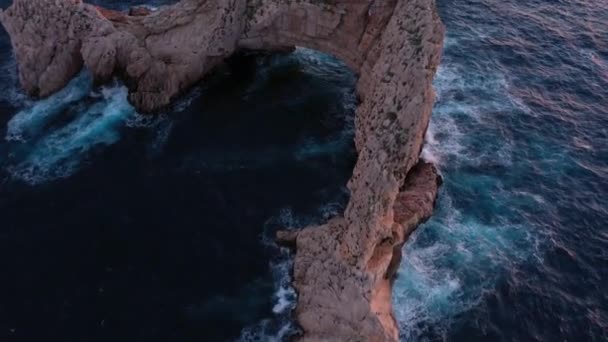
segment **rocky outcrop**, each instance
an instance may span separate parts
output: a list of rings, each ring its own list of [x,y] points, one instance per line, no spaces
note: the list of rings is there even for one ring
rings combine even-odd
[[[184,0],[175,5],[163,8],[144,16],[132,16],[99,8],[76,0],[15,0],[10,8],[0,14],[0,19],[10,36],[19,66],[20,81],[26,91],[33,95],[46,96],[61,88],[85,65],[92,73],[96,82],[104,82],[115,74],[127,81],[130,91],[129,99],[140,111],[151,111],[167,105],[178,95],[198,81],[212,68],[235,51],[237,41],[241,35],[246,2],[241,0]]]
[[[31,95],[46,96],[60,89],[85,65],[99,83],[116,76],[122,78],[130,89],[129,100],[141,111],[153,111],[167,105],[177,96],[197,82],[216,65],[240,49],[281,50],[288,46],[302,46],[331,53],[345,61],[359,76],[357,88],[361,101],[356,113],[356,144],[359,156],[348,185],[351,197],[344,214],[319,227],[311,227],[296,233],[283,234],[297,247],[294,278],[299,295],[296,317],[304,332],[303,340],[375,341],[396,340],[398,336],[390,305],[390,280],[400,257],[400,247],[411,229],[429,214],[436,194],[437,177],[432,167],[424,164],[417,166],[434,99],[432,82],[439,60],[443,36],[443,30],[432,0],[187,0],[141,15],[131,15],[101,9],[78,0],[14,0],[12,6],[0,13],[0,19],[10,36],[18,63],[21,84]]]
[[[278,231],[276,236],[279,242],[296,250],[294,269],[294,284],[299,296],[296,311],[297,320],[305,333],[300,340],[307,341],[394,341],[398,339],[398,328],[392,313],[391,286],[401,258],[401,248],[413,230],[431,215],[441,180],[432,164],[420,162],[411,171],[404,186],[400,190],[393,205],[394,217],[390,235],[375,244],[372,256],[363,268],[354,267],[341,254],[344,232],[350,228],[344,217],[338,217],[319,227],[308,227],[303,230]]]

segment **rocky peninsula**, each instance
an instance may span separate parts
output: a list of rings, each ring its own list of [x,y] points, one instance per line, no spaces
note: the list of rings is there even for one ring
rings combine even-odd
[[[0,12],[0,20],[10,36],[18,66],[21,85],[32,96],[45,97],[61,89],[85,66],[98,84],[116,77],[122,79],[129,88],[129,100],[140,112],[153,112],[168,105],[228,57],[240,50],[282,50],[286,47],[301,46],[333,54],[347,63],[359,76],[357,91],[361,101],[356,112],[356,143],[358,158],[348,185],[351,197],[343,216],[337,217],[318,227],[279,232],[278,239],[295,247],[294,284],[299,296],[295,316],[303,332],[299,339],[305,341],[398,341],[398,329],[391,308],[391,283],[401,257],[401,247],[413,229],[431,215],[440,179],[433,165],[418,161],[434,100],[432,81],[439,62],[444,32],[433,0],[185,0],[153,11],[137,7],[126,13],[112,11],[74,0],[15,0],[9,8]]]

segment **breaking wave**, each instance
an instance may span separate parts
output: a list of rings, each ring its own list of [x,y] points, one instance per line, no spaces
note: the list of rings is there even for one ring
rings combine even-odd
[[[116,85],[102,88],[98,91],[93,91],[90,74],[84,71],[61,91],[45,99],[33,103],[15,115],[9,122],[5,140],[13,144],[14,153],[7,168],[12,177],[34,185],[56,179],[70,177],[86,159],[90,152],[99,147],[113,144],[120,139],[120,130],[137,115],[127,99],[127,88],[121,85]]]
[[[29,104],[28,108],[21,111],[11,118],[7,125],[6,141],[26,141],[36,137],[46,126],[59,115],[64,113],[67,109],[88,96],[92,90],[92,80],[89,72],[82,72],[76,77],[70,81],[66,87],[57,93],[45,99],[33,102]]]
[[[488,115],[501,110],[517,110],[518,106],[506,96],[506,82],[504,77],[495,71],[485,70],[463,76],[465,70],[458,70],[461,66],[446,63],[439,69],[435,84],[438,95],[437,103],[427,135],[423,158],[433,162],[441,168],[444,180],[436,210],[430,221],[414,233],[404,248],[404,257],[394,289],[395,312],[401,326],[402,336],[406,341],[419,341],[434,335],[447,341],[453,319],[480,304],[484,293],[492,292],[498,279],[531,256],[539,237],[524,223],[514,220],[509,210],[500,211],[499,203],[515,203],[527,201],[534,206],[527,196],[509,190],[498,175],[482,171],[483,168],[507,169],[513,166],[513,146],[506,140],[496,144],[488,144],[490,137],[484,138],[483,127]],[[463,196],[474,196],[478,207],[473,213],[461,204]],[[491,100],[481,101],[477,98],[462,99],[462,94],[481,93]],[[484,141],[486,146],[474,146],[480,141]]]
[[[262,242],[265,246],[278,250],[279,256],[271,261],[269,265],[274,281],[273,312],[274,316],[263,320],[254,325],[244,328],[238,341],[243,342],[264,341],[275,342],[284,341],[300,332],[292,318],[292,311],[296,308],[297,295],[292,285],[293,255],[288,249],[277,245],[274,237],[275,232],[280,229],[299,229],[314,224],[319,224],[341,213],[344,208],[344,204],[338,201],[328,203],[318,208],[314,212],[307,214],[295,214],[292,208],[282,208],[277,215],[272,217],[266,222],[262,236]],[[341,191],[346,194],[346,188]]]

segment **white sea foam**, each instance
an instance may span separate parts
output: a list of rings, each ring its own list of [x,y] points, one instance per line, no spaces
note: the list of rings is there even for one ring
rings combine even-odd
[[[297,296],[294,288],[292,287],[290,273],[293,266],[293,259],[288,255],[288,251],[282,250],[282,259],[271,263],[271,268],[273,276],[275,280],[275,288],[273,312],[277,315],[287,315],[294,309]]]
[[[92,148],[102,145],[110,145],[119,140],[120,136],[118,130],[124,125],[126,120],[135,113],[133,107],[127,102],[127,89],[123,86],[103,87],[100,93],[100,99],[88,107],[78,112],[75,118],[59,127],[42,132],[43,121],[50,115],[58,115],[54,112],[65,110],[67,103],[72,103],[89,94],[77,88],[82,88],[87,76],[82,76],[76,82],[72,82],[67,88],[45,100],[45,105],[36,102],[33,107],[38,109],[19,112],[13,120],[13,132],[21,132],[23,149],[28,151],[18,164],[11,166],[9,170],[13,177],[20,179],[31,184],[36,184],[55,179],[68,177],[77,170]],[[30,136],[42,135],[35,140],[30,141]],[[44,107],[43,111],[37,110]],[[27,133],[27,139],[23,136]]]
[[[476,73],[466,69],[464,65],[449,63],[444,63],[439,68],[436,76],[434,85],[437,91],[437,99],[432,118],[426,136],[426,142],[422,156],[425,160],[429,160],[441,166],[447,163],[454,164],[464,160],[470,165],[480,166],[489,163],[498,163],[504,166],[510,166],[512,162],[513,143],[509,137],[494,136],[488,135],[488,139],[503,139],[500,141],[488,141],[487,147],[492,145],[492,149],[478,150],[471,149],[470,142],[472,134],[479,134],[479,127],[491,126],[492,114],[503,112],[511,112],[515,110],[528,110],[519,99],[509,93],[509,83],[504,74],[490,66],[485,66]],[[484,94],[482,98],[477,94]]]
[[[44,129],[46,124],[64,111],[76,102],[81,100],[89,94],[92,88],[91,78],[89,73],[83,71],[76,77],[63,89],[57,93],[45,99],[33,102],[29,107],[19,112],[8,122],[6,138],[7,141],[26,141],[38,135]]]
[[[399,270],[399,274],[394,286],[394,310],[401,329],[402,338],[407,341],[417,341],[424,340],[423,336],[431,331],[433,335],[446,339],[448,328],[457,315],[478,306],[484,293],[492,292],[499,277],[512,267],[524,261],[532,252],[534,237],[526,228],[510,223],[508,219],[499,217],[496,224],[489,225],[461,213],[452,204],[452,200],[448,191],[442,191],[438,207],[432,219],[412,235],[403,251],[405,256]]]
[[[255,324],[244,328],[238,341],[244,342],[263,341],[283,341],[289,336],[293,335],[297,330],[290,317],[290,313],[295,307],[297,295],[291,284],[291,278],[290,273],[293,266],[293,261],[289,250],[277,245],[274,238],[274,231],[278,228],[288,228],[299,227],[302,223],[300,219],[296,217],[290,208],[284,208],[279,211],[278,215],[271,217],[265,224],[263,233],[261,238],[263,244],[270,248],[276,248],[279,252],[279,257],[271,262],[269,266],[274,280],[273,311],[274,317],[265,319]]]
[[[527,198],[543,204],[543,198],[534,194],[525,194],[505,188],[501,179],[490,174],[477,174],[475,170],[482,170],[486,167],[506,168],[512,165],[515,148],[510,138],[494,128],[493,115],[527,110],[523,104],[510,94],[508,78],[492,65],[476,65],[480,70],[472,70],[470,66],[454,63],[447,59],[440,67],[434,84],[437,91],[437,100],[421,157],[438,165],[446,182],[441,190],[438,205],[432,218],[414,233],[404,247],[404,256],[393,291],[395,312],[404,341],[447,340],[449,328],[458,315],[470,310],[483,310],[480,306],[482,296],[495,290],[496,280],[535,252],[538,239],[528,228],[514,223],[509,212],[500,212],[490,203],[483,202],[517,203],[516,199]],[[454,202],[472,194],[479,196],[480,205],[487,205],[489,210],[497,210],[491,221],[468,212],[461,212]],[[448,39],[447,48],[456,47],[457,41]]]
[[[293,335],[295,328],[292,322],[286,322],[278,328],[277,332],[271,319],[267,319],[254,326],[243,329],[240,338],[236,341],[243,342],[258,342],[262,341],[267,342],[284,342],[288,337]]]
[[[274,237],[275,229],[291,229],[306,226],[319,220],[324,221],[339,214],[342,206],[334,201],[319,207],[311,216],[296,215],[291,208],[282,208],[277,215],[272,217],[266,222],[262,239],[262,243],[271,248],[277,248],[280,252],[280,256],[269,264],[274,280],[275,292],[273,296],[273,312],[275,316],[243,329],[239,342],[259,341],[284,341],[299,331],[294,324],[290,313],[296,308],[297,295],[292,285],[291,271],[293,267],[293,257],[288,249],[277,246]]]

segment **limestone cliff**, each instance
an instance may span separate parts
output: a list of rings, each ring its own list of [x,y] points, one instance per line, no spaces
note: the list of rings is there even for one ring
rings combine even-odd
[[[400,258],[400,249],[410,230],[430,214],[437,191],[437,176],[433,166],[423,164],[417,165],[434,98],[432,82],[439,60],[443,36],[443,28],[437,15],[434,0],[186,0],[152,12],[133,10],[129,14],[101,9],[78,0],[14,0],[13,4],[0,14],[0,20],[9,33],[18,63],[20,81],[26,91],[34,96],[46,96],[60,89],[85,65],[99,83],[115,76],[122,78],[130,89],[129,100],[142,112],[154,111],[169,104],[174,98],[197,82],[216,65],[239,49],[280,49],[286,46],[302,46],[330,53],[345,61],[360,76],[357,87],[361,102],[356,113],[356,144],[359,156],[348,186],[352,196],[343,217],[337,217],[321,227],[311,227],[297,233],[283,235],[297,246],[294,283],[299,295],[296,317],[304,332],[303,340],[392,341],[399,336],[390,305],[390,280]]]

